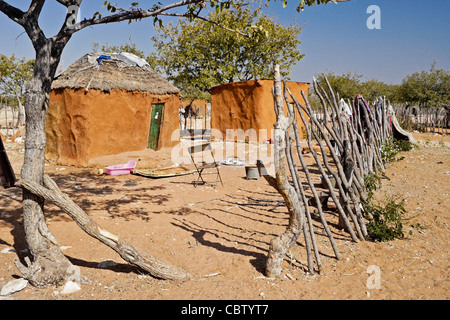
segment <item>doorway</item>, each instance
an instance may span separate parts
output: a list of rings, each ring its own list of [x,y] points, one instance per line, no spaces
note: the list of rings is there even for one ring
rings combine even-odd
[[[156,104],[152,104],[151,116],[149,133],[148,138],[148,148],[155,150],[157,150],[158,146],[159,137],[160,133],[160,129],[162,120],[163,110],[164,105],[163,103],[160,103]]]

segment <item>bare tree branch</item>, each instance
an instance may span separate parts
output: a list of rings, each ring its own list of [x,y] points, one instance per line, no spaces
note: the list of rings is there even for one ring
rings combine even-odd
[[[164,14],[166,12],[173,9],[186,6],[188,5],[201,3],[206,0],[184,0],[182,1],[178,1],[152,11],[144,10],[130,10],[124,11],[104,17],[87,19],[82,21],[74,28],[68,28],[65,21],[64,25],[58,35],[58,37],[69,36],[78,31],[87,27],[94,25],[104,24],[129,20],[140,20],[144,18],[153,17]],[[61,3],[67,3],[71,1],[69,0],[67,1],[58,1]]]
[[[0,0],[0,11],[7,15],[10,19],[17,23],[21,25],[23,24],[23,18],[25,14],[24,12],[17,8],[9,4],[2,0]]]
[[[235,33],[236,33],[245,37],[249,37],[249,35],[240,31],[235,30],[224,26],[216,22],[206,18],[198,15],[194,15],[193,18],[197,19],[202,20],[209,23],[228,31]],[[185,14],[167,13],[161,13],[160,16],[167,16],[183,18],[187,18],[189,16]]]
[[[26,13],[24,17],[27,18],[30,16],[37,17],[39,16],[45,2],[45,0],[33,0],[30,4],[29,8]]]

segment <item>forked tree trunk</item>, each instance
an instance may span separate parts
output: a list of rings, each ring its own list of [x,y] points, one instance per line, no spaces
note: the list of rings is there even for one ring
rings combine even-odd
[[[278,277],[281,273],[281,266],[287,252],[296,242],[303,229],[305,222],[305,217],[304,204],[295,189],[289,182],[287,178],[286,152],[287,142],[287,133],[294,120],[291,116],[286,118],[283,103],[281,84],[281,78],[278,65],[274,65],[275,108],[277,116],[277,121],[275,124],[274,158],[275,170],[275,178],[263,173],[264,178],[280,193],[285,201],[289,215],[289,223],[287,228],[281,236],[276,237],[271,241],[269,251],[266,262],[266,277]],[[258,165],[261,171],[261,162]]]
[[[46,142],[45,127],[51,82],[54,73],[51,72],[51,42],[47,42],[38,49],[33,77],[28,84],[25,102],[26,122],[26,132],[24,162],[21,173],[21,178],[42,185],[43,181]],[[23,216],[26,240],[33,259],[32,263],[25,268],[18,266],[26,279],[35,286],[42,287],[52,284],[59,284],[65,280],[68,268],[72,266],[70,262],[62,253],[58,244],[46,225],[43,208],[45,200],[23,189]]]

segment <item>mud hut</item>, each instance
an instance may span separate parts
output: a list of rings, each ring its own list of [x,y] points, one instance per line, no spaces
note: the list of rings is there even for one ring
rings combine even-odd
[[[276,121],[276,117],[274,109],[274,101],[272,93],[273,84],[273,80],[251,80],[224,84],[211,88],[211,128],[215,129],[220,131],[225,139],[257,139],[258,141],[273,138],[273,126]],[[309,87],[309,83],[295,82],[288,81],[286,85],[300,103],[305,104],[301,94],[302,89],[307,97]],[[238,134],[234,137],[227,136],[227,130],[236,133],[240,131],[241,136]],[[303,127],[301,119],[299,117],[298,122],[299,127]]]
[[[155,150],[175,145],[179,141],[171,141],[172,131],[179,129],[178,112],[180,91],[149,67],[146,61],[128,53],[91,53],[85,55],[70,66],[53,81],[46,126],[47,142],[46,157],[65,165],[88,166],[91,159],[101,156],[117,154],[125,152],[143,150],[150,148]]]

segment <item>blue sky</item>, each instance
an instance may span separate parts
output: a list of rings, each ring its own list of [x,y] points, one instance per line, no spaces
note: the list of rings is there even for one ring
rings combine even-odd
[[[450,0],[352,0],[348,2],[308,7],[299,14],[295,9],[298,0],[289,0],[287,8],[282,8],[281,2],[273,2],[266,11],[270,15],[276,16],[278,22],[285,24],[293,22],[304,26],[300,36],[302,42],[299,49],[306,55],[292,70],[290,78],[295,81],[311,82],[314,75],[323,72],[332,72],[339,74],[350,72],[361,74],[367,79],[375,79],[390,83],[400,83],[405,76],[417,71],[428,70],[436,59],[438,68],[450,70]],[[148,53],[154,49],[150,37],[155,34],[151,19],[130,24],[126,22],[83,29],[74,35],[64,50],[61,63],[64,69],[91,49],[93,42],[114,44],[118,45],[129,41],[130,36],[140,49]],[[34,58],[34,51],[25,33],[21,34],[23,30],[0,12],[0,53],[8,55],[14,54],[18,57]],[[44,8],[40,23],[47,36],[52,36],[60,29],[66,8],[56,2],[48,0]],[[368,29],[366,23],[371,14],[366,12],[369,5],[377,5],[380,9],[381,29]],[[104,0],[85,0],[81,7],[81,17],[90,17],[96,11],[100,10]],[[26,11],[29,1],[11,0],[6,1]],[[153,5],[154,1],[140,0],[143,8],[147,2]],[[120,5],[132,1],[118,1]]]

